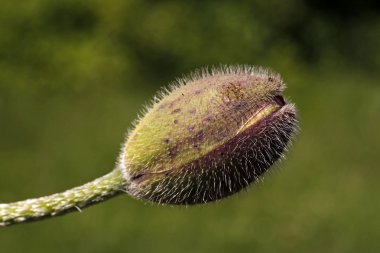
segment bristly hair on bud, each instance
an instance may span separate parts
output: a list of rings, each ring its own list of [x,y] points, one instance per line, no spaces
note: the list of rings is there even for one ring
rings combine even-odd
[[[187,76],[178,79],[167,88],[159,92],[135,123],[134,127],[129,133],[123,145],[116,168],[108,174],[81,186],[48,196],[5,204],[0,204],[0,227],[57,216],[73,211],[77,211],[125,192],[136,198],[162,204],[184,205],[199,204],[222,199],[243,189],[250,184],[261,179],[263,174],[283,155],[297,131],[298,124],[295,106],[283,97],[285,85],[280,76],[270,70],[245,65],[231,66],[224,65],[218,68],[206,68],[198,70]]]
[[[218,68],[206,68],[198,70],[189,75],[178,79],[167,88],[160,92],[136,123],[134,129],[130,132],[122,149],[119,166],[128,184],[126,191],[134,197],[160,203],[173,204],[196,204],[208,202],[223,198],[241,190],[251,183],[257,181],[270,166],[283,155],[298,126],[295,107],[284,99],[282,95],[285,85],[279,74],[263,68],[244,65],[222,66]]]

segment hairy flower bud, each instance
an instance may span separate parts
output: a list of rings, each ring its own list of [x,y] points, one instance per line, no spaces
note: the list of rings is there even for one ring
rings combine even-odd
[[[155,101],[128,136],[121,155],[119,165],[124,177],[128,183],[127,192],[134,197],[160,203],[177,204],[193,204],[209,202],[225,197],[239,191],[259,178],[276,160],[282,156],[297,127],[296,111],[293,104],[288,104],[281,95],[285,86],[279,75],[264,69],[244,66],[236,66],[217,69],[200,71],[187,78],[181,79]]]

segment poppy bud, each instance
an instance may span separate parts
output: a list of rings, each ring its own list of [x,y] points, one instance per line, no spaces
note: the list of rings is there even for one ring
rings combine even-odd
[[[169,90],[165,91],[153,103],[128,136],[120,157],[119,166],[127,183],[127,192],[137,198],[167,204],[193,204],[204,203],[223,198],[239,191],[258,179],[282,156],[297,128],[298,123],[294,105],[286,102],[282,95],[285,85],[279,75],[265,69],[245,66],[234,66],[201,71],[179,80]]]

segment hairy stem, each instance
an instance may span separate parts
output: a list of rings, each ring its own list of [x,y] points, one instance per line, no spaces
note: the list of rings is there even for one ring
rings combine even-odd
[[[81,211],[81,209],[105,200],[122,193],[126,183],[121,174],[120,169],[115,169],[106,175],[92,181],[81,186],[70,189],[66,191],[48,196],[5,204],[0,204],[0,227],[52,217],[75,211]]]

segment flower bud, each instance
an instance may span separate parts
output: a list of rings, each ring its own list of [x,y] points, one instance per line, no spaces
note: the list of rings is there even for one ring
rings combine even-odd
[[[130,133],[123,148],[119,164],[124,177],[128,183],[127,190],[134,197],[160,203],[175,204],[192,204],[203,203],[223,198],[239,191],[251,183],[257,181],[262,175],[283,153],[294,134],[298,124],[294,105],[286,102],[282,96],[285,86],[279,75],[264,69],[244,66],[233,66],[209,71],[205,70],[194,74],[187,78],[181,79],[168,91],[163,92],[158,100],[156,99]]]

